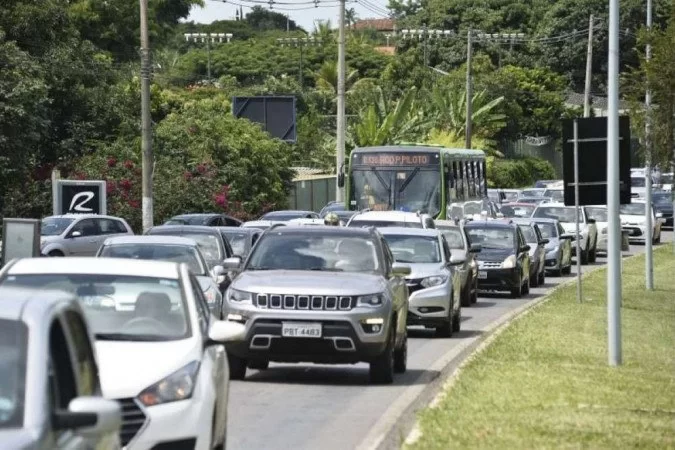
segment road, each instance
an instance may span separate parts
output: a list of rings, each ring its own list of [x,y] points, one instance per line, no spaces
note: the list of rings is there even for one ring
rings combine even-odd
[[[388,408],[412,386],[428,383],[440,374],[431,372],[429,368],[450,349],[465,344],[484,332],[494,322],[504,315],[544,294],[552,287],[563,281],[570,279],[572,275],[563,277],[547,277],[545,286],[531,289],[530,294],[520,299],[513,299],[499,295],[479,297],[477,304],[462,309],[462,330],[451,338],[435,338],[431,330],[409,328],[408,370],[405,374],[396,376],[393,386],[369,386],[367,364],[330,366],[273,364],[264,372],[250,371],[246,381],[231,381],[230,388],[228,431],[228,450],[312,449],[331,450],[354,449],[370,434]],[[389,436],[389,447],[398,447],[393,442],[401,442],[406,436]],[[644,251],[644,246],[631,246],[631,253]],[[672,240],[672,232],[666,232],[662,241]],[[600,257],[595,265],[604,265],[605,259]],[[452,364],[456,364],[468,354],[464,353]]]

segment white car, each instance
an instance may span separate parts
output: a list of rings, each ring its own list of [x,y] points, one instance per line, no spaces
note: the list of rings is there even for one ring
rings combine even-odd
[[[644,243],[646,238],[646,219],[645,214],[646,202],[633,200],[631,204],[620,205],[620,215],[621,225],[623,229],[629,231],[629,239],[631,243],[636,242]],[[653,243],[659,243],[661,240],[661,231],[663,222],[661,213],[655,213],[653,206],[651,206],[652,238]]]
[[[243,228],[255,228],[265,230],[277,224],[286,225],[286,222],[279,221],[265,220],[257,220],[253,221],[244,222],[241,226]]]
[[[237,323],[216,320],[210,313],[200,285],[186,264],[112,258],[71,258],[66,265],[63,260],[50,258],[31,258],[12,261],[0,273],[0,286],[18,286],[45,289],[56,289],[76,294],[95,338],[103,396],[120,402],[123,414],[120,441],[126,449],[183,448],[202,450],[225,447],[229,370],[223,342],[241,336],[244,327]]]
[[[396,227],[419,228],[435,228],[434,222],[430,215],[417,213],[400,211],[367,211],[353,215],[347,224],[348,227],[366,227],[370,226],[377,227]]]
[[[586,264],[590,262],[595,262],[597,254],[598,233],[595,219],[589,217],[584,207],[580,207],[580,233],[581,263]],[[538,206],[533,213],[532,218],[544,218],[557,219],[563,227],[566,233],[572,234],[576,233],[575,206],[567,206],[563,203],[546,203]],[[576,257],[576,245],[573,245],[572,252]]]

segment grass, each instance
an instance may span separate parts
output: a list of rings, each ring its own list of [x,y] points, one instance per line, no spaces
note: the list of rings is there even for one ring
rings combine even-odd
[[[609,368],[607,358],[606,271],[600,269],[586,277],[583,284],[584,304],[577,303],[574,283],[560,289],[549,300],[513,323],[486,348],[466,365],[438,403],[420,414],[421,437],[405,449],[494,448],[498,449],[551,448],[605,448],[618,449],[641,448],[675,448],[675,259],[669,245],[654,252],[655,291],[647,292],[644,288],[644,257],[637,257],[624,262],[622,320],[623,365]]]

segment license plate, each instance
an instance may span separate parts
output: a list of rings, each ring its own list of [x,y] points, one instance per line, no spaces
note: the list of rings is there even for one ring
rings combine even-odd
[[[285,337],[310,338],[322,338],[322,328],[320,323],[304,323],[282,322],[282,336]]]
[[[478,274],[478,279],[487,279],[487,272],[485,271],[479,271]]]

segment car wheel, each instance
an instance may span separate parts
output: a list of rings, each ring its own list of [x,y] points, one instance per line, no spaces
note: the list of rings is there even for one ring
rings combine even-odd
[[[596,262],[597,256],[597,243],[594,243],[592,250],[589,250],[588,255],[588,261],[592,263]]]
[[[452,319],[452,326],[453,332],[459,332],[461,329],[461,307],[460,307],[453,316]]]
[[[260,371],[267,370],[269,366],[269,361],[261,360],[255,360],[251,361],[248,361],[247,365],[249,369],[258,370]]]
[[[387,344],[383,353],[370,363],[369,372],[371,383],[380,384],[389,384],[393,382],[394,364],[395,331],[395,323],[392,322],[390,334]]]
[[[405,332],[402,343],[399,349],[395,350],[394,355],[394,371],[397,373],[405,373],[407,369],[407,332]]]
[[[471,294],[470,285],[467,283],[466,287],[463,289],[461,297],[461,306],[467,306],[465,307],[471,306],[472,301]]]
[[[242,380],[246,377],[247,364],[246,360],[238,357],[228,353],[228,362],[230,373],[230,380]]]
[[[541,286],[545,284],[545,270],[542,270],[540,274],[539,273],[538,285]]]
[[[471,295],[471,300],[472,304],[473,304],[477,303],[478,297],[478,292],[477,281],[474,286],[474,289],[472,294]]]
[[[511,297],[514,298],[518,298],[522,296],[522,288],[523,288],[521,279],[519,279],[517,285],[512,288],[511,291]]]
[[[526,295],[530,293],[530,284],[531,280],[529,276],[528,279],[525,283],[523,288],[522,291],[523,294]]]
[[[653,243],[656,244],[660,244],[661,240],[661,234],[660,231],[657,237],[656,236]]]
[[[454,315],[453,310],[453,302],[454,301],[450,300],[449,305],[449,310],[448,314],[447,321],[441,325],[436,327],[435,332],[437,337],[451,337],[453,332],[453,319]]]
[[[53,257],[63,257],[65,256],[62,251],[56,250],[54,250],[50,252],[49,251],[48,256]]]
[[[571,268],[572,268],[571,264],[566,267],[562,269],[561,268],[561,273],[565,275],[567,275],[571,274]]]
[[[531,285],[533,287],[538,287],[539,285],[539,277],[538,272],[535,272],[534,280],[533,278],[532,280],[532,275],[530,275]]]

